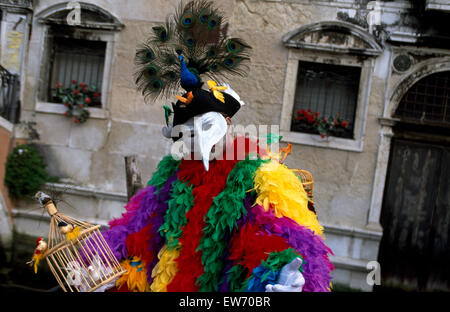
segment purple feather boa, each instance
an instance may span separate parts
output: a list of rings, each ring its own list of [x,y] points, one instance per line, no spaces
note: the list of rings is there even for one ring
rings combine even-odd
[[[163,188],[156,192],[156,188],[151,185],[140,191],[130,199],[130,202],[126,205],[127,211],[120,219],[113,220],[109,223],[110,228],[102,233],[114,254],[119,261],[128,257],[126,242],[127,236],[137,232],[152,222],[152,232],[157,232],[162,223],[163,217],[168,206],[167,201],[172,182],[176,179],[176,174],[173,177],[167,180]],[[148,246],[156,252],[161,248],[162,242],[160,235],[153,235],[157,240]],[[150,218],[155,211],[157,217]],[[157,245],[152,247],[153,243]],[[158,225],[158,220],[160,224]]]
[[[325,244],[321,237],[317,236],[309,229],[299,225],[295,222],[287,217],[277,218],[270,209],[267,213],[260,205],[252,206],[254,202],[253,196],[249,195],[245,199],[244,205],[247,213],[240,218],[237,223],[239,229],[248,222],[258,226],[264,232],[270,235],[275,235],[280,236],[286,239],[289,245],[302,255],[305,261],[303,265],[304,271],[305,284],[303,288],[303,292],[329,292],[331,278],[330,273],[334,268],[328,258],[328,253],[332,254],[332,252]],[[225,262],[224,272],[225,276],[222,282],[219,286],[219,291],[225,292],[229,290],[229,285],[226,274],[232,268],[233,263],[227,259]]]
[[[152,220],[152,224],[149,232],[153,234],[148,242],[148,249],[153,251],[156,255],[164,245],[165,241],[159,233],[159,229],[162,225],[164,221],[164,217],[168,208],[168,202],[172,185],[177,179],[177,174],[176,174],[169,179],[168,179],[163,188],[161,188],[158,194],[158,204],[155,210],[152,210],[155,214]],[[158,257],[155,256],[152,262],[147,264],[147,279],[150,285],[152,284],[153,280],[152,274],[152,270],[159,260]]]
[[[303,275],[305,279],[305,284],[303,288],[303,292],[329,292],[330,282],[332,278],[330,274],[334,267],[328,258],[328,253],[333,254],[331,250],[325,244],[322,238],[309,229],[296,223],[292,220],[286,217],[277,218],[271,210],[265,212],[262,206],[258,205],[251,207],[252,202],[251,197],[247,196],[245,203],[246,208],[248,213],[246,217],[250,223],[257,225],[268,234],[280,236],[286,239],[289,245],[302,255],[304,259],[303,269],[304,268]]]

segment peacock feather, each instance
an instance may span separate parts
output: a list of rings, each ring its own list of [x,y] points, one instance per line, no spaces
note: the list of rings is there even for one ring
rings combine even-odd
[[[227,33],[228,26],[222,13],[214,7],[212,2],[207,0],[194,0],[185,4],[181,3],[174,14],[169,16],[164,23],[154,26],[151,33],[145,43],[141,44],[136,51],[135,61],[137,68],[135,79],[138,88],[143,94],[145,98],[163,96],[169,97],[179,92],[180,85],[188,91],[190,86],[179,84],[183,74],[180,70],[185,69],[184,74],[195,76],[198,81],[192,85],[197,87],[202,85],[202,79],[210,79],[220,82],[229,75],[245,75],[246,71],[244,63],[249,60],[249,51],[251,47],[239,38],[228,38]]]

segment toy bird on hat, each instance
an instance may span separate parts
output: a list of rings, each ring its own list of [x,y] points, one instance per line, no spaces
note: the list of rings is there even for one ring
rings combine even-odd
[[[167,19],[165,24],[153,27],[153,33],[144,45],[138,48],[136,55],[137,66],[136,84],[146,98],[168,97],[178,99],[171,107],[164,105],[166,125],[162,132],[168,137],[180,138],[170,129],[182,125],[196,131],[209,125],[213,130],[199,136],[202,160],[174,157],[170,154],[162,159],[147,186],[131,198],[122,217],[109,222],[110,228],[102,233],[117,258],[127,271],[116,284],[115,291],[303,291],[330,291],[332,265],[327,255],[332,252],[324,242],[323,230],[314,211],[312,199],[306,192],[300,176],[282,163],[281,154],[267,153],[248,138],[236,138],[232,143],[234,153],[221,159],[209,160],[208,154],[217,139],[227,132],[228,121],[240,108],[243,102],[235,91],[220,81],[229,74],[243,74],[250,47],[241,38],[227,38],[224,18],[211,2],[195,0],[180,6],[175,14]],[[191,121],[199,117],[200,123]],[[238,147],[243,140],[242,149]]]
[[[153,33],[144,45],[138,48],[135,59],[138,69],[135,75],[137,87],[147,99],[151,97],[156,98],[160,96],[173,96],[177,98],[176,103],[172,103],[172,109],[165,105],[167,127],[163,129],[163,134],[167,137],[178,137],[170,135],[173,127],[183,124],[192,118],[210,112],[221,113],[228,117],[233,117],[243,104],[236,92],[228,86],[219,86],[217,82],[231,75],[244,75],[246,71],[245,63],[249,60],[249,51],[251,47],[242,39],[234,37],[230,38],[226,35],[228,26],[222,14],[208,1],[193,1],[181,6],[172,18],[168,18],[165,24],[153,27]],[[207,79],[208,90],[203,89],[204,83],[202,79]],[[185,92],[181,95],[177,95],[180,86]],[[173,122],[169,123],[168,117],[173,114]]]

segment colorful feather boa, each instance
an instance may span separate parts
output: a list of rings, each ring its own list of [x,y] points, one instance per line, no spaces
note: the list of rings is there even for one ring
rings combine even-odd
[[[139,257],[134,257],[131,259],[124,260],[121,264],[126,271],[116,282],[116,287],[119,289],[126,285],[128,291],[137,292],[149,292],[150,290],[149,284],[147,280],[147,275],[145,267],[145,264],[141,261]]]
[[[308,209],[308,204],[309,200],[307,195],[300,180],[295,173],[284,165],[272,160],[260,166],[256,172],[254,182],[254,186],[257,193],[256,203],[262,206],[265,211],[273,210],[276,217],[287,217],[295,221],[300,224],[309,228],[317,234],[323,235],[323,227],[320,225],[314,212]]]
[[[122,278],[119,290],[184,291],[260,291],[271,281],[275,281],[282,261],[278,259],[278,266],[269,265],[274,258],[288,260],[288,255],[301,255],[304,259],[303,265],[305,282],[304,291],[329,291],[332,266],[328,259],[330,251],[321,238],[322,230],[315,214],[308,209],[308,199],[300,181],[295,174],[285,166],[273,160],[245,159],[242,154],[238,160],[236,151],[233,160],[211,160],[209,171],[205,171],[202,161],[183,160],[178,162],[170,156],[164,157],[146,188],[140,191],[130,200],[122,217],[110,222],[110,229],[104,232],[104,236],[114,253],[125,266],[131,266],[131,259],[142,261],[140,265],[144,269]],[[247,156],[250,149],[259,150],[245,140]],[[147,276],[145,287],[141,279],[143,274]]]

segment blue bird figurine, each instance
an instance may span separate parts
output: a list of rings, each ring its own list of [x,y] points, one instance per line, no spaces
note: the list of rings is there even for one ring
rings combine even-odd
[[[202,84],[198,77],[190,71],[188,69],[185,63],[183,55],[179,55],[180,63],[181,61],[181,66],[180,83],[183,88],[188,91],[194,89],[192,88],[197,88],[201,87]]]

